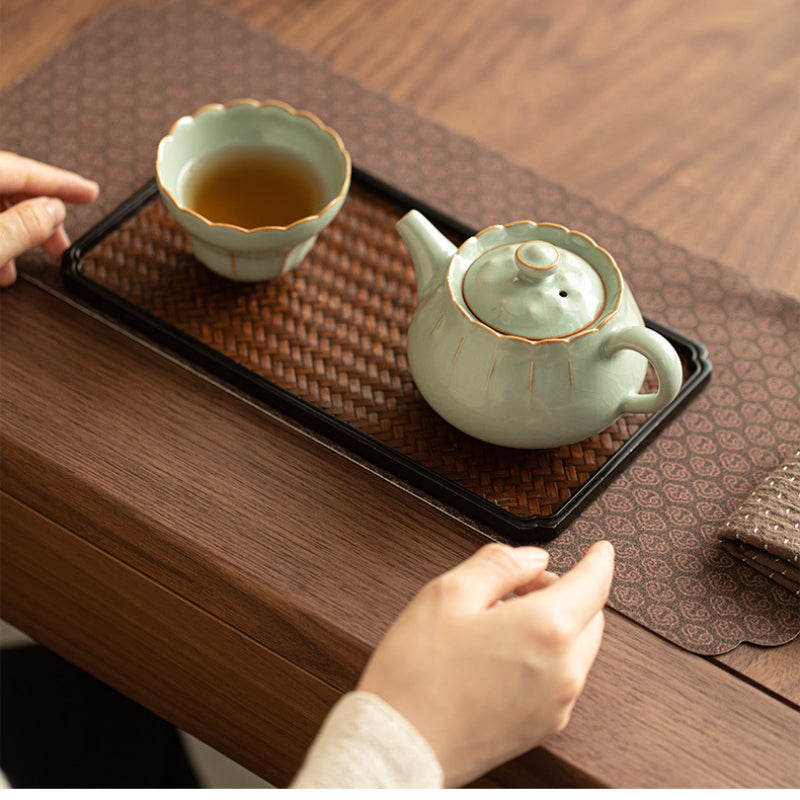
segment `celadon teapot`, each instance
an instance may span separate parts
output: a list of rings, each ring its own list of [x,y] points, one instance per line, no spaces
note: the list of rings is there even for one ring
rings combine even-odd
[[[417,303],[408,332],[408,361],[413,378],[424,399],[444,419],[467,434],[493,444],[519,448],[550,448],[578,442],[607,428],[624,412],[656,412],[675,399],[682,382],[682,366],[676,351],[664,337],[645,326],[640,311],[612,256],[587,236],[556,224],[521,221],[487,228],[456,247],[420,212],[412,209],[396,225],[413,260],[417,282]],[[649,361],[659,379],[657,392],[640,394]]]

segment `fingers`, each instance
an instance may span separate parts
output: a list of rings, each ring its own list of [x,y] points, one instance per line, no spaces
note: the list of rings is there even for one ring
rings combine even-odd
[[[497,543],[492,543],[484,546],[458,566],[443,575],[439,580],[441,588],[456,597],[462,605],[482,609],[488,608],[521,586],[532,583],[545,569],[549,558],[547,552],[537,547],[513,547]]]
[[[559,575],[550,571],[544,571],[532,581],[516,588],[514,593],[520,597],[540,589],[545,588],[559,579]]]
[[[0,264],[5,264],[25,252],[48,241],[58,231],[66,216],[66,208],[60,198],[40,197],[21,202],[0,213]]]
[[[70,241],[63,224],[58,226],[51,236],[42,244],[43,250],[50,255],[55,256],[60,256],[70,245]]]
[[[22,195],[28,197],[45,196],[61,198],[64,202],[82,204],[92,202],[99,195],[99,187],[95,182],[82,177],[76,173],[46,164],[10,152],[0,152],[0,193],[6,196]]]
[[[98,184],[73,172],[48,165],[10,152],[0,151],[0,201],[14,203],[0,214],[0,288],[12,284],[16,277],[15,257],[41,244],[48,254],[57,256],[70,245],[63,224],[66,215],[65,202],[82,204],[93,201],[99,194]]]
[[[12,259],[1,265],[0,268],[0,288],[4,288],[10,286],[15,282],[17,275],[15,261]]]
[[[8,152],[0,151],[0,201],[14,203],[0,214],[0,288],[12,284],[16,277],[15,257],[41,244],[49,255],[58,256],[70,245],[63,224],[66,214],[64,203],[89,203],[99,195],[99,187],[95,182],[84,178],[78,174]]]
[[[597,657],[602,643],[605,626],[604,610],[599,610],[591,619],[575,640],[571,655],[571,661],[577,677],[574,687],[576,699],[582,693],[591,670]]]
[[[543,590],[541,594],[547,594],[547,601],[553,608],[557,608],[569,625],[577,631],[587,626],[604,606],[608,598],[614,571],[614,550],[610,542],[600,541],[592,545],[578,564],[571,570]]]
[[[578,663],[582,664],[587,674],[595,660],[601,646],[605,625],[605,619],[603,610],[599,610],[591,619],[578,638],[575,646],[576,650],[575,655]]]

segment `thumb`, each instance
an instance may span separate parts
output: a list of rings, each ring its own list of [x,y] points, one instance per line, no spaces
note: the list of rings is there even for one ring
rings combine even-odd
[[[545,570],[548,560],[548,552],[538,547],[513,547],[498,543],[491,543],[482,547],[465,561],[441,577],[445,580],[452,583],[463,605],[482,610],[490,607],[507,596],[516,589],[532,582]]]
[[[65,204],[57,198],[37,197],[20,202],[0,213],[0,265],[5,263],[27,251],[46,242],[64,221],[66,216]]]

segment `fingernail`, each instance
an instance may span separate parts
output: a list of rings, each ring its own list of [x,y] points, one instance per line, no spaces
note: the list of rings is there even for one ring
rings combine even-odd
[[[86,178],[82,178],[83,181],[87,188],[91,190],[92,193],[99,195],[100,191],[100,185],[96,181]]]
[[[66,209],[64,204],[62,201],[55,198],[46,198],[45,205],[53,220],[53,227],[54,229],[59,225],[63,223],[66,217]]]
[[[548,552],[540,548],[534,547],[517,547],[517,552],[531,564],[538,565],[546,563],[549,558]]]
[[[614,556],[615,553],[613,545],[610,541],[606,540],[600,540],[593,545],[598,551],[602,550],[606,550],[606,556]]]

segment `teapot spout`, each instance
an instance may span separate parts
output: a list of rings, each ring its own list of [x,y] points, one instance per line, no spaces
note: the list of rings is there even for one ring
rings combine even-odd
[[[398,221],[396,226],[411,256],[414,265],[417,282],[417,298],[422,299],[444,278],[450,260],[457,250],[456,246],[439,231],[423,214],[416,210],[411,210]]]

